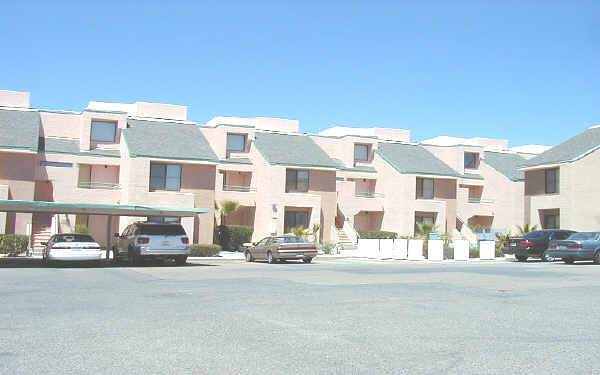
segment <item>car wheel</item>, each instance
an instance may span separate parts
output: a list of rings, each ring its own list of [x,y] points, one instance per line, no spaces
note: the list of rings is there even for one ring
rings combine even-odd
[[[600,251],[597,251],[594,257],[593,262],[596,264],[600,264]]]
[[[267,260],[269,264],[273,264],[277,262],[276,261],[271,251],[270,250],[267,254]]]
[[[178,266],[182,266],[186,264],[187,260],[187,255],[178,255],[175,260],[175,264]]]
[[[521,262],[525,262],[527,260],[527,256],[516,256],[517,261]]]
[[[573,264],[574,262],[574,260],[569,258],[565,258],[564,260],[563,258],[564,263],[569,264]]]
[[[245,254],[245,258],[246,262],[253,262],[254,260],[254,259],[250,251],[246,251]]]
[[[554,257],[550,256],[545,252],[541,255],[541,257],[542,261],[547,262],[552,262],[556,259]]]
[[[312,258],[303,258],[303,262],[306,263],[310,263],[312,262]]]

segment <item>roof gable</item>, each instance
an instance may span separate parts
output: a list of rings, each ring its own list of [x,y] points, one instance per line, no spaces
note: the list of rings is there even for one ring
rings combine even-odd
[[[38,149],[39,129],[41,122],[39,113],[32,111],[6,110],[0,109],[0,148],[6,148],[36,151],[36,153]]]
[[[528,161],[526,159],[517,154],[486,151],[484,155],[483,163],[484,162],[508,178],[513,181],[524,181],[524,173],[518,169],[518,168]]]
[[[584,156],[600,147],[600,127],[593,127],[580,134],[577,135],[560,144],[555,146],[539,155],[525,162],[521,167],[529,167],[541,165],[569,162],[576,160]]]
[[[419,145],[412,144],[392,143],[380,143],[376,152],[393,167],[400,172],[404,174],[415,174],[434,175],[454,177],[461,177],[458,173],[423,147]]]
[[[201,132],[198,126],[179,123],[171,123],[156,121],[138,120],[128,119],[128,128],[122,131],[128,147],[129,151],[131,157],[149,157],[180,160],[192,160],[218,162],[218,158]]]
[[[339,165],[332,159],[308,136],[257,132],[255,136],[255,145],[260,152],[269,164],[308,167],[331,168],[339,168]]]

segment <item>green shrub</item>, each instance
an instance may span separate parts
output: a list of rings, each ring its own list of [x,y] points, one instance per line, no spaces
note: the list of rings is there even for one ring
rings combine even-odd
[[[469,251],[469,258],[479,258],[480,256],[480,252],[479,247],[475,248],[470,248]]]
[[[443,250],[444,254],[444,259],[454,259],[454,248],[452,248],[447,244],[445,242]]]
[[[324,251],[322,252],[325,254],[332,254],[336,246],[336,244],[332,242],[325,242],[327,243],[317,244],[318,250]]]
[[[222,225],[217,228],[218,229],[218,233],[217,237],[219,245],[221,246],[224,251],[240,251],[242,248],[242,244],[247,242],[251,242],[252,232],[253,234],[253,228],[249,226],[231,225]]]
[[[504,254],[502,250],[502,246],[496,246],[495,249],[495,257],[504,257]]]
[[[210,257],[218,255],[221,250],[221,246],[214,244],[194,244],[189,247],[191,252],[190,256],[203,257]]]
[[[383,231],[370,230],[366,231],[359,231],[359,234],[360,238],[365,239],[396,239],[397,237],[397,233],[393,232]]]
[[[15,256],[26,252],[28,247],[29,239],[27,235],[9,234],[0,234],[0,254],[6,254],[10,256]]]

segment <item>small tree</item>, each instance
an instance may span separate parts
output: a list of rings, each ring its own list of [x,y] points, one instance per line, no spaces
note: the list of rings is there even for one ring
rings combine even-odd
[[[520,233],[518,234],[521,236],[525,235],[525,234],[529,233],[538,229],[538,226],[536,225],[530,226],[530,224],[525,224],[525,225],[517,227]]]
[[[422,222],[417,224],[416,237],[424,239],[423,248],[424,257],[428,258],[428,242],[431,233],[437,232],[437,227],[432,223]]]
[[[315,244],[317,241],[318,243],[317,236],[317,232],[319,231],[320,227],[321,226],[317,223],[314,223],[312,227],[312,233],[313,235]]]
[[[301,237],[306,234],[306,229],[302,226],[301,225],[293,228],[292,229],[292,234],[293,234],[298,237]]]
[[[220,201],[220,205],[215,202],[215,209],[219,212],[221,219],[221,225],[225,225],[225,218],[238,210],[240,206],[239,202],[230,200]]]

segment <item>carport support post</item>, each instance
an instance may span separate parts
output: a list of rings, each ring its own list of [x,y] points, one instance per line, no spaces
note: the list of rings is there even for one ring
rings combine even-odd
[[[107,246],[106,251],[106,260],[109,260],[109,255],[112,248],[113,228],[113,216],[109,214],[108,219],[108,225],[107,223],[108,228],[106,242]]]

